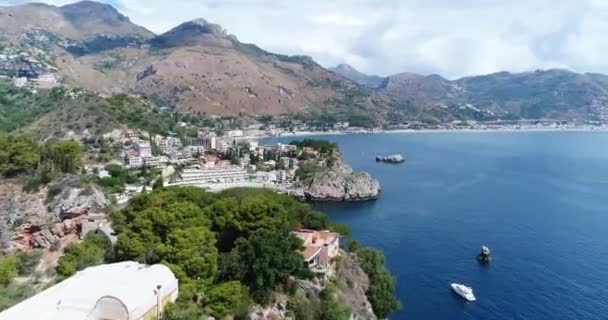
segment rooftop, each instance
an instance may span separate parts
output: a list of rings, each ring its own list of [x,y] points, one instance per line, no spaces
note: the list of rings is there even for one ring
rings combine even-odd
[[[161,285],[161,297],[171,296],[171,301],[177,297],[178,281],[168,267],[159,264],[151,266],[140,264],[136,262],[123,262],[119,263],[90,267],[30,298],[0,313],[0,320],[36,319],[41,320],[76,320],[105,318],[109,311],[113,314],[121,313],[122,317],[114,317],[118,319],[139,319],[151,309],[155,308],[157,299],[155,292],[157,285]],[[109,303],[110,309],[102,309],[107,306],[105,303]],[[117,304],[122,307],[114,308]]]

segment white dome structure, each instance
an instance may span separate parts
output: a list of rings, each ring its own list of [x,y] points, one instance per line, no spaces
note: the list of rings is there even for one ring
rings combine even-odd
[[[160,311],[169,302],[174,302],[178,295],[178,281],[169,268],[160,264],[151,266],[140,264],[136,262],[122,262],[113,264],[102,265],[88,268],[52,287],[0,313],[0,320],[29,320],[33,319],[48,320],[128,320],[150,319],[155,318],[158,304]]]

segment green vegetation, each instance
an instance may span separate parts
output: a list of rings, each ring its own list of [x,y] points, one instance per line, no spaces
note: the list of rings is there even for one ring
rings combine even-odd
[[[20,129],[30,132],[36,140],[40,140],[52,137],[64,137],[68,131],[81,132],[88,129],[90,135],[97,136],[109,132],[120,125],[141,129],[156,134],[165,134],[170,131],[175,133],[180,128],[172,113],[162,111],[149,99],[120,94],[105,98],[96,94],[75,89],[56,88],[49,90],[40,90],[36,95],[24,88],[17,88],[7,81],[0,80],[0,131],[12,131]]]
[[[281,287],[289,276],[307,277],[307,271],[298,252],[302,243],[289,232],[292,227],[301,227],[325,229],[330,227],[327,217],[314,211],[307,205],[287,196],[264,190],[236,189],[217,194],[209,194],[198,188],[163,188],[134,198],[124,210],[110,214],[119,237],[115,248],[116,260],[134,260],[146,263],[163,263],[169,266],[180,280],[179,308],[168,309],[166,319],[204,314],[220,318],[245,312],[251,300],[264,303],[271,298],[271,293]]]
[[[160,172],[158,169],[150,168],[146,166],[136,170],[131,170],[116,164],[111,164],[105,167],[110,176],[102,178],[96,178],[96,183],[103,187],[108,193],[119,193],[124,191],[126,187],[126,184],[142,184],[145,186],[150,186],[153,181],[157,181],[154,184],[155,188],[158,188],[157,182],[160,181],[160,185],[162,188],[162,179],[160,176]]]
[[[16,255],[11,255],[0,258],[0,286],[8,286],[12,282],[13,278],[18,275],[18,268],[17,270],[18,259]]]
[[[332,155],[338,148],[337,144],[331,142],[326,140],[305,139],[300,141],[298,140],[293,141],[289,144],[296,146],[301,149],[308,147],[313,149],[317,151],[323,155]]]
[[[0,133],[0,174],[5,177],[12,177],[18,174],[25,173],[36,168],[40,159],[40,153],[38,149],[38,145],[29,138],[29,137],[21,135],[13,135],[2,133]]]
[[[368,276],[370,280],[370,286],[367,291],[366,295],[372,306],[374,312],[380,319],[387,318],[393,312],[401,308],[399,301],[394,297],[395,285],[395,279],[386,268],[384,255],[380,251],[369,248],[361,248],[356,251],[357,255],[361,260],[361,267]]]
[[[34,295],[36,291],[30,283],[20,284],[16,283],[12,283],[6,286],[0,286],[0,312],[11,307],[16,304]]]
[[[36,251],[31,251],[33,252],[15,254],[4,256],[0,256],[0,312],[33,295],[36,292],[31,283],[22,283],[12,280],[19,275],[24,276],[28,276],[32,273],[40,258],[40,252]]]
[[[107,238],[103,235],[97,234],[88,234],[82,242],[68,246],[64,251],[64,255],[59,260],[56,270],[59,276],[65,278],[72,276],[78,271],[91,266],[102,264],[106,261],[111,261],[113,258],[113,254],[111,244]]]
[[[351,310],[348,306],[343,305],[338,302],[336,298],[336,294],[334,286],[330,284],[321,292],[320,296],[322,313],[320,318],[324,320],[346,320],[350,318]]]
[[[318,297],[312,296],[307,296],[303,291],[297,291],[290,296],[289,302],[287,307],[289,316],[297,320],[346,320],[350,318],[351,310],[348,306],[341,304],[336,297],[336,289],[334,283],[328,283]]]
[[[42,145],[35,143],[29,136],[4,133],[0,132],[0,175],[8,178],[27,174],[30,176],[25,188],[27,190],[35,190],[42,184],[46,184],[50,182],[54,176],[61,174],[73,174],[83,167],[81,148],[79,143],[73,140],[63,141],[49,141]]]
[[[208,193],[198,188],[187,187],[183,188],[160,188],[133,198],[124,210],[109,212],[119,238],[113,248],[104,235],[88,234],[83,241],[66,248],[64,256],[60,258],[56,272],[61,277],[67,277],[86,267],[103,263],[130,260],[148,264],[163,263],[175,273],[180,283],[180,294],[176,304],[167,308],[162,319],[197,319],[204,315],[210,315],[218,319],[229,317],[244,318],[252,302],[265,303],[272,301],[273,293],[278,291],[292,296],[289,309],[296,319],[348,319],[351,310],[337,301],[335,288],[330,285],[317,297],[311,298],[287,289],[292,277],[303,279],[311,276],[298,251],[303,249],[301,241],[289,232],[295,227],[338,230],[349,237],[351,231],[344,225],[330,223],[326,215],[312,211],[311,207],[288,196],[257,189],[231,189],[218,194]],[[385,316],[395,309],[393,293],[394,282],[382,264],[385,260],[360,248],[360,255],[373,283],[368,292],[373,308]],[[14,276],[18,264],[10,262],[7,274]],[[109,168],[116,171],[121,168]]]

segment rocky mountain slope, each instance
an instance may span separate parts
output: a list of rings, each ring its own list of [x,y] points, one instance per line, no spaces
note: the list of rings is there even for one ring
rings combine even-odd
[[[360,72],[351,66],[347,64],[341,64],[337,66],[329,68],[329,70],[341,75],[348,79],[352,80],[360,84],[368,87],[374,89],[384,86],[385,78],[373,75],[368,75]]]
[[[125,37],[138,38],[143,40],[152,38],[154,34],[142,27],[134,24],[125,16],[119,13],[116,9],[109,5],[90,1],[81,2],[60,7],[38,3],[26,4],[16,6],[0,7],[0,28],[3,38],[17,42],[24,39],[27,34],[37,33],[60,37],[75,42],[82,41],[83,44],[100,42],[104,39],[116,39]]]
[[[200,19],[187,22],[161,35],[156,35],[134,24],[110,6],[87,1],[61,7],[34,4],[0,8],[0,15],[0,30],[12,44],[25,50],[41,49],[51,53],[52,65],[58,69],[57,74],[63,83],[101,92],[135,93],[149,96],[179,111],[206,114],[262,114],[331,113],[341,115],[346,121],[351,114],[383,117],[396,106],[393,100],[325,69],[308,57],[278,55],[265,51],[254,45],[242,43],[220,26]]]
[[[486,75],[463,78],[451,81],[437,75],[426,76],[410,73],[401,73],[385,78],[380,87],[368,86],[396,99],[403,105],[415,110],[419,114],[432,115],[442,120],[467,119],[487,120],[496,119],[516,119],[525,118],[530,119],[603,120],[608,119],[608,76],[597,74],[580,74],[565,70],[551,69],[531,72],[517,73],[502,72]],[[356,73],[340,73],[359,82],[362,76]]]

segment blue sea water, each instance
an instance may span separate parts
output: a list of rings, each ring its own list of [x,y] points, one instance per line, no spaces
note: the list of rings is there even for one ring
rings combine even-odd
[[[338,143],[345,157],[354,169],[367,171],[380,181],[383,190],[379,200],[362,203],[319,204],[316,208],[330,214],[333,220],[345,223],[352,228],[354,237],[365,245],[379,248],[385,253],[388,267],[397,278],[397,294],[403,305],[403,310],[391,315],[392,319],[608,319],[608,133],[592,133],[502,132],[498,133],[432,133],[322,136]],[[452,293],[448,284],[453,282],[460,282],[473,287],[478,300],[469,304]],[[381,164],[374,161],[375,154],[403,153],[408,162],[401,165]],[[482,244],[489,246],[493,254],[492,263],[484,267],[474,259]],[[281,138],[286,142],[294,138]]]

